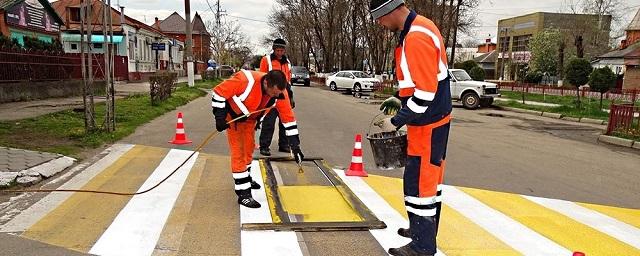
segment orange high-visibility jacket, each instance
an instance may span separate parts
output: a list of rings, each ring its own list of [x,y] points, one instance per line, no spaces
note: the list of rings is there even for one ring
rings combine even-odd
[[[412,11],[407,19],[400,43],[395,52],[397,78],[399,83],[399,96],[404,99],[406,104],[391,122],[397,125],[411,124],[422,125],[435,122],[450,113],[451,108],[446,49],[441,35],[435,24],[427,18],[416,14]]]
[[[221,111],[226,114],[226,120],[228,121],[234,118],[268,107],[275,106],[285,128],[287,136],[293,136],[298,135],[297,125],[294,113],[289,102],[289,97],[286,89],[279,98],[273,98],[263,93],[261,80],[265,73],[256,71],[242,70],[236,73],[230,78],[222,82],[213,89],[212,106],[214,112]],[[259,120],[261,116],[266,113],[261,112],[250,115],[249,119]]]
[[[292,81],[291,80],[291,68],[290,63],[286,57],[287,56],[284,57],[285,63],[283,63],[279,60],[275,59],[275,55],[273,54],[268,54],[264,56],[263,57],[260,64],[260,71],[265,73],[272,70],[278,70],[282,71],[285,75],[288,82]]]

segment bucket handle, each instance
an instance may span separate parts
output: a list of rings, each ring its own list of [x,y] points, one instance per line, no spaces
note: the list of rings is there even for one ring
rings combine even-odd
[[[368,129],[367,136],[370,134],[371,134],[371,129],[375,120],[381,115],[385,113],[383,112],[382,112],[378,114],[373,117],[371,121]]]

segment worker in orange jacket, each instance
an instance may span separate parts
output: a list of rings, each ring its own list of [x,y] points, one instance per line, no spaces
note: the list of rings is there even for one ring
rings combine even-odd
[[[260,68],[260,72],[267,72],[273,70],[280,70],[285,74],[287,82],[287,90],[292,107],[295,107],[293,96],[290,83],[291,79],[291,65],[286,55],[286,41],[280,38],[274,40],[272,47],[272,53],[264,56],[261,61]],[[274,109],[266,113],[261,123],[261,130],[259,138],[259,146],[260,154],[267,156],[271,156],[270,148],[275,128],[276,119],[278,116],[278,111]],[[285,131],[282,120],[277,123],[279,124],[278,147],[279,151],[289,153],[290,151],[286,137]]]
[[[261,204],[252,198],[251,189],[260,189],[260,185],[251,179],[250,173],[253,151],[255,146],[254,137],[254,130],[264,112],[249,114],[252,112],[269,107],[273,107],[278,110],[279,117],[284,123],[284,127],[288,142],[296,162],[300,164],[304,157],[299,145],[300,143],[295,115],[291,107],[286,89],[286,77],[283,72],[276,70],[266,73],[254,71],[242,70],[213,88],[212,106],[216,129],[220,132],[227,130],[227,134],[231,158],[231,168],[235,184],[235,191],[238,196],[238,203],[249,208],[259,208]],[[238,121],[228,124],[231,119],[243,117]]]
[[[401,31],[398,45],[395,51],[396,74],[399,84],[398,99],[388,99],[382,106],[383,110],[391,109],[384,105],[395,102],[400,102],[402,108],[392,117],[383,119],[376,123],[384,132],[395,131],[406,124],[408,142],[406,167],[403,175],[405,203],[409,218],[409,229],[399,228],[399,235],[413,239],[410,243],[402,247],[389,249],[390,255],[434,255],[436,251],[436,241],[441,205],[441,194],[450,124],[450,114],[452,110],[445,44],[438,29],[432,21],[418,14],[406,7],[403,0],[371,0],[370,5],[371,14],[377,23],[394,32]]]

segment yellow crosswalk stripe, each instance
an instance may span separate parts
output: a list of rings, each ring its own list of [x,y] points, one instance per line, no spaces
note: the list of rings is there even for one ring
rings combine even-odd
[[[279,186],[278,189],[281,196],[281,201],[286,212],[292,215],[300,215],[303,217],[297,221],[312,222],[339,222],[362,221],[362,219],[343,198],[336,188],[332,186]]]
[[[459,188],[461,190],[496,210],[525,225],[536,232],[573,251],[578,251],[586,253],[588,255],[638,255],[640,251],[626,244],[611,237],[588,226],[580,223],[566,216],[528,200],[519,195],[468,188]]]
[[[233,179],[231,175],[229,157],[201,154],[199,158],[205,160],[204,168],[197,187],[189,215],[181,238],[179,250],[175,255],[214,255],[218,254],[229,255],[240,255],[239,235],[240,231],[238,205],[236,201],[237,197],[233,189]]]
[[[75,193],[59,206],[23,233],[24,237],[50,244],[88,253],[91,247],[108,227],[120,210],[124,207],[131,197],[82,193]],[[95,190],[135,192],[145,181],[150,174],[164,157],[169,150],[143,146],[136,146],[86,184],[82,189]]]
[[[584,207],[601,213],[609,216],[640,229],[640,209],[628,209],[609,206],[597,205],[593,204],[581,203],[577,203]]]
[[[447,255],[495,255],[499,256],[508,255],[521,255],[503,242],[497,239],[482,228],[465,217],[454,209],[444,205],[438,235],[438,247]],[[402,179],[372,175],[362,179],[372,188],[397,211],[406,219],[407,215],[404,205],[402,183]]]

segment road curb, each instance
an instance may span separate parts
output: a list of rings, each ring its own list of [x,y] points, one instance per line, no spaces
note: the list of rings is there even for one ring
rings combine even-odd
[[[580,122],[581,118],[577,118],[573,117],[564,116],[560,118],[563,120],[574,122]]]
[[[601,135],[598,137],[598,141],[614,145],[632,148],[639,149],[639,148],[634,147],[634,144],[640,144],[640,142],[637,142],[632,140],[611,136],[605,135]]]
[[[543,112],[542,115],[544,117],[554,118],[556,119],[560,119],[564,116],[562,114],[546,112]]]
[[[601,125],[605,124],[605,121],[597,119],[585,118],[581,118],[580,122],[586,123],[597,124]]]
[[[541,111],[537,111],[524,109],[516,108],[506,107],[502,107],[502,109],[509,111],[520,113],[529,114],[535,115],[542,116],[543,113]]]
[[[514,112],[518,113],[529,114],[540,116],[568,121],[574,122],[594,124],[603,125],[607,125],[607,122],[602,120],[588,118],[584,118],[566,117],[561,114],[548,112],[536,111],[524,109],[507,107],[496,106],[501,110]]]
[[[633,146],[632,144],[632,148],[640,150],[640,141],[634,141]]]

